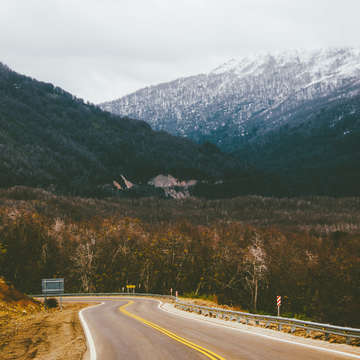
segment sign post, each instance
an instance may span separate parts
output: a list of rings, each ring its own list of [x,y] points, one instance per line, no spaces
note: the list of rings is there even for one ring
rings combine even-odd
[[[45,296],[45,300],[46,302],[47,295],[52,295],[56,296],[57,294],[59,297],[59,302],[61,311],[62,309],[62,298],[61,294],[65,293],[64,292],[64,278],[56,278],[54,279],[42,279],[42,292]]]
[[[133,293],[135,293],[135,285],[126,285],[126,287],[128,291],[129,294],[130,289],[133,289]]]
[[[277,305],[278,315],[277,315],[279,318],[280,314],[281,299],[281,296],[277,296]]]

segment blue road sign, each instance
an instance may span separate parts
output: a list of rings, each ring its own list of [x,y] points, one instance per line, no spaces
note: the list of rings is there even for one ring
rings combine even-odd
[[[45,294],[52,294],[54,295],[59,294],[63,294],[64,292],[64,279],[62,278],[58,278],[56,279],[42,279],[42,292]]]

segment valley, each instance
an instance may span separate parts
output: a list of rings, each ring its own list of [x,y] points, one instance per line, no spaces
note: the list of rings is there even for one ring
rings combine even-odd
[[[144,0],[122,1],[66,0],[2,0],[0,15],[0,205],[0,360],[103,360],[206,359],[217,360],[360,359],[360,83],[359,0],[336,1],[202,0],[188,1]]]
[[[284,297],[284,312],[287,316],[359,327],[358,283],[359,279],[359,166],[359,97],[355,90],[348,96],[333,96],[335,92],[346,92],[350,85],[355,89],[357,82],[343,71],[358,54],[354,51],[321,53],[322,59],[329,55],[331,66],[324,69],[331,72],[336,64],[338,75],[326,80],[327,86],[315,87],[311,97],[301,97],[300,102],[285,107],[270,101],[274,109],[299,109],[276,123],[268,119],[255,131],[247,130],[231,152],[212,138],[193,138],[184,132],[181,136],[170,135],[161,129],[153,130],[146,121],[112,114],[82,100],[59,88],[16,73],[4,65],[0,65],[0,171],[0,258],[1,274],[22,291],[37,293],[42,277],[59,276],[67,278],[67,291],[102,292],[120,291],[125,284],[136,284],[139,292],[165,293],[174,287],[186,296],[210,298],[221,304],[233,305],[245,310],[274,314],[273,300],[280,292]],[[252,79],[269,84],[264,74],[276,73],[275,80],[283,84],[301,64],[300,59],[294,68],[286,64],[294,57],[271,59],[264,57],[257,62],[226,65],[208,75],[212,79],[226,78],[244,82],[248,74],[244,69],[251,69]],[[258,124],[267,110],[250,114],[244,124]],[[221,135],[229,141],[236,131]],[[194,114],[193,130],[199,130]],[[287,79],[279,73],[287,70]],[[281,59],[280,72],[275,71]],[[156,86],[145,91],[158,91]],[[305,86],[302,78],[298,86]]]

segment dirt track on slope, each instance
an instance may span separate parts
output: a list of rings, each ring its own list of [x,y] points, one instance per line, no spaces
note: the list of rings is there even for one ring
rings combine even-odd
[[[30,314],[15,314],[0,313],[0,360],[28,359],[55,360],[59,359],[76,360],[81,360],[86,350],[86,342],[78,315],[80,309],[89,305],[87,304],[65,304],[62,312],[55,310]]]

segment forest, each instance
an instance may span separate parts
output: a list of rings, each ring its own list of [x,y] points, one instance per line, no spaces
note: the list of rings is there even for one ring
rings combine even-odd
[[[284,199],[253,197],[242,197],[230,200],[210,201],[195,199],[184,201],[149,199],[132,200],[120,199],[98,200],[56,196],[43,190],[24,188],[13,188],[0,191],[0,274],[22,291],[33,294],[41,292],[41,279],[49,277],[65,277],[65,292],[118,292],[128,284],[136,284],[136,292],[169,293],[170,288],[178,290],[180,295],[210,297],[217,300],[219,304],[229,304],[250,312],[276,314],[275,299],[278,294],[283,297],[282,315],[356,327],[360,327],[360,251],[359,198],[337,199],[328,198],[310,199]],[[269,214],[272,223],[266,221],[263,214]]]
[[[154,132],[146,122],[113,115],[103,111],[94,105],[84,101],[51,84],[40,82],[12,71],[0,63],[0,187],[5,188],[16,185],[23,185],[54,189],[63,194],[103,197],[113,195],[112,182],[122,174],[136,184],[145,184],[153,177],[160,174],[171,174],[182,179],[218,179],[224,177],[240,168],[240,162],[232,157],[222,153],[214,146],[207,144],[200,145],[183,138],[172,136],[164,132]]]

